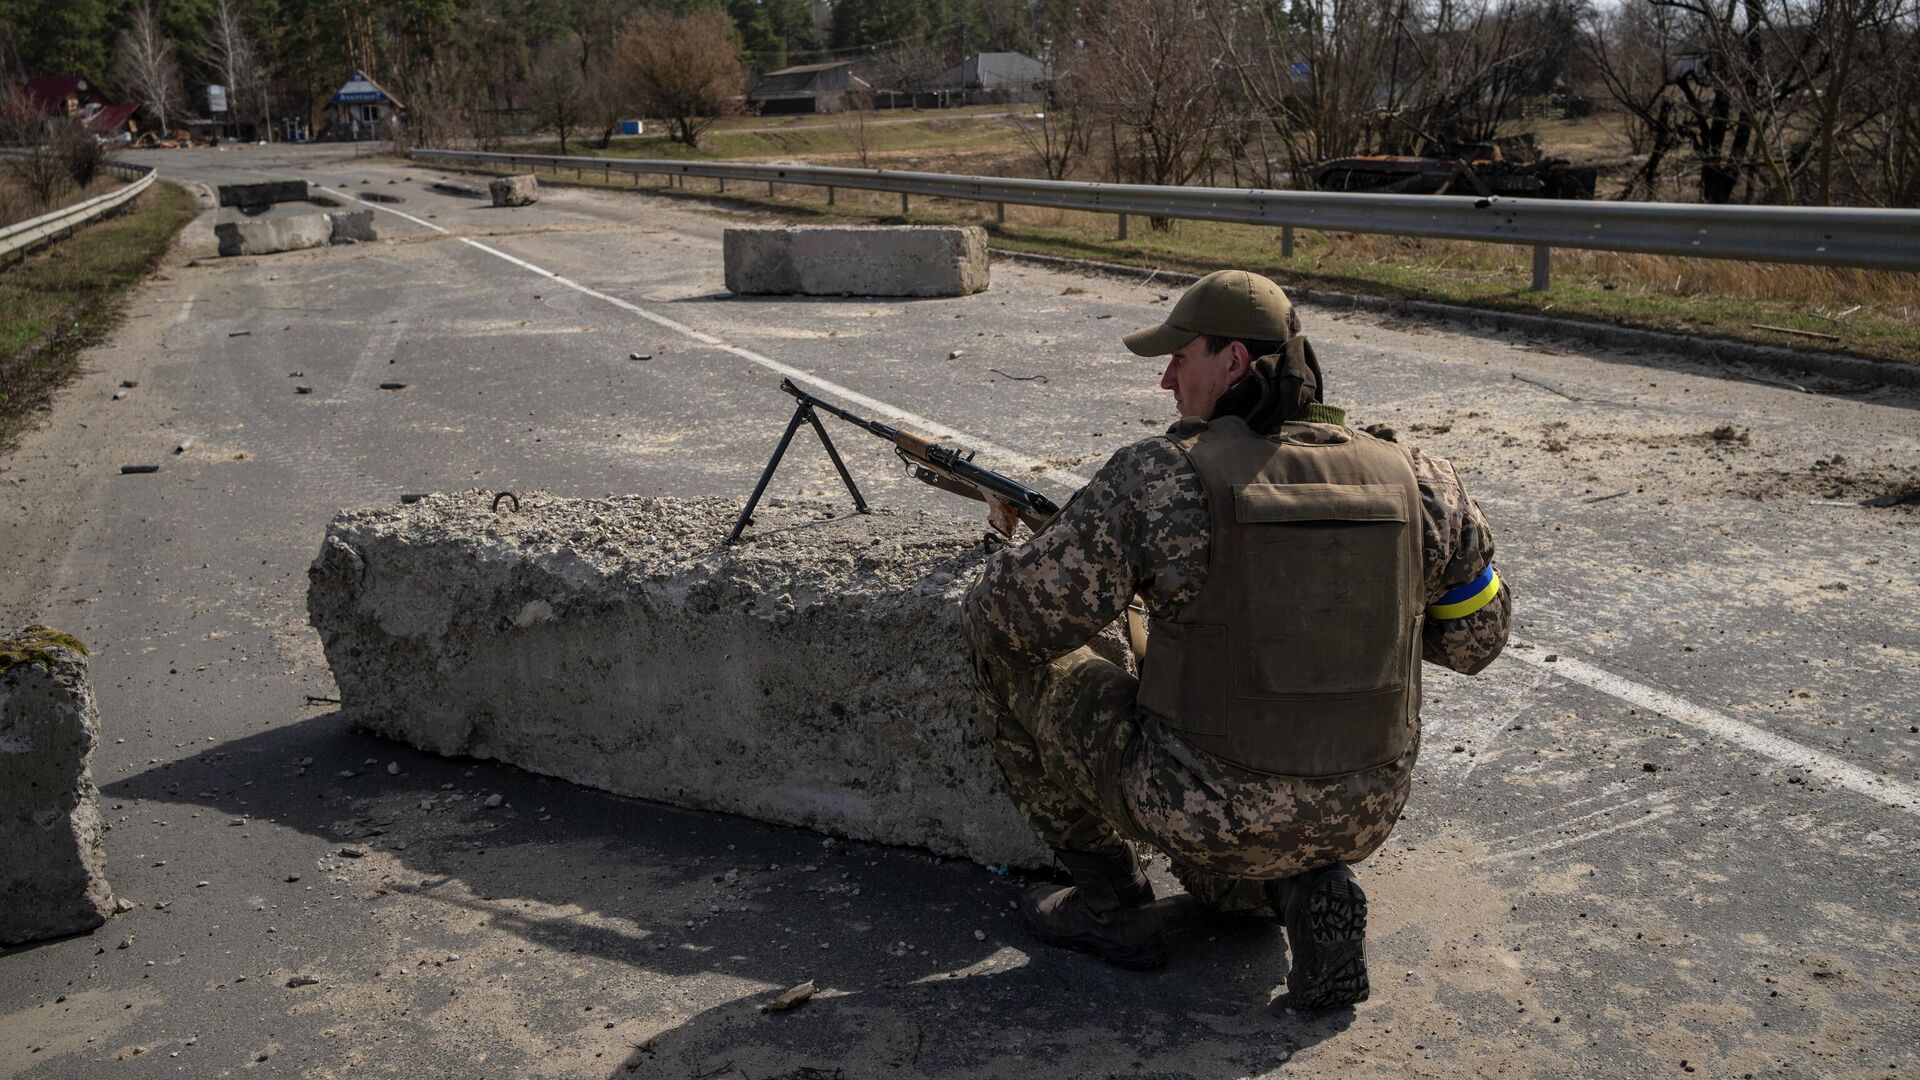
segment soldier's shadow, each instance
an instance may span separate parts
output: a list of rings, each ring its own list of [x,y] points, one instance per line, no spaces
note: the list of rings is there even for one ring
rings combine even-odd
[[[742,1080],[825,1080],[868,1075],[943,1076],[1112,1076],[1238,1078],[1280,1069],[1299,1050],[1346,1031],[1357,1017],[1353,1008],[1307,1013],[1266,1007],[1266,986],[1284,975],[1285,952],[1277,926],[1205,916],[1176,895],[1169,916],[1176,956],[1166,969],[1133,973],[1105,966],[1096,959],[1044,947],[1013,927],[1013,943],[990,942],[972,964],[883,970],[826,957],[808,968],[818,989],[813,999],[784,1012],[765,1011],[773,992],[754,994],[708,1009],[638,1045],[608,1077],[733,1077]]]
[[[608,1077],[739,1077],[1119,1075],[1226,1079],[1271,1072],[1299,1050],[1347,1029],[1354,1013],[1270,1015],[1266,999],[1286,975],[1284,934],[1270,922],[1197,917],[1191,906],[1169,902],[1175,956],[1155,972],[1128,972],[1035,942],[1013,909],[1021,879],[921,851],[853,842],[828,843],[808,831],[607,795],[488,762],[423,754],[344,727],[334,713],[284,725],[106,784],[105,798],[208,806],[230,815],[262,815],[319,841],[287,840],[288,850],[354,843],[403,870],[380,878],[379,903],[422,900],[483,914],[492,930],[533,943],[551,955],[631,968],[653,1003],[625,1006],[635,1042]],[[816,997],[791,1011],[765,1014],[758,1007],[784,988],[811,978]],[[352,946],[328,952],[342,976],[360,975]],[[1155,864],[1156,888],[1171,898],[1179,889]],[[400,772],[364,768],[368,757],[399,763]],[[490,810],[474,794],[502,792],[505,804]],[[686,1002],[719,1003],[678,1019]]]

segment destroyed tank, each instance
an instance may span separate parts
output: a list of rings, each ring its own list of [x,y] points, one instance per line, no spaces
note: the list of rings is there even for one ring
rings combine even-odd
[[[1419,155],[1370,155],[1332,159],[1311,167],[1310,175],[1319,190],[1368,193],[1569,199],[1593,199],[1597,171],[1591,166],[1575,166],[1565,158],[1542,156],[1528,138],[1493,143],[1431,144]]]

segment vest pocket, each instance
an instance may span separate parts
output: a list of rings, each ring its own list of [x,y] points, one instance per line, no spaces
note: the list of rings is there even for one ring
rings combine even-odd
[[[1138,699],[1140,705],[1159,716],[1172,729],[1199,734],[1224,734],[1227,729],[1227,689],[1218,664],[1206,662],[1218,656],[1227,643],[1227,628],[1223,625],[1177,623],[1171,620],[1155,619],[1151,625]]]
[[[1404,493],[1398,485],[1294,484],[1250,484],[1234,488],[1236,523],[1241,525],[1239,623],[1231,661],[1233,692],[1239,698],[1272,699],[1302,695],[1363,695],[1404,686],[1409,627],[1405,620],[1411,553]]]

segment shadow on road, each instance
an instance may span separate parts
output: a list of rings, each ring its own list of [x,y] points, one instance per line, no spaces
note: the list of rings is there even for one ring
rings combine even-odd
[[[561,976],[667,985],[666,1004],[630,1017],[650,1031],[608,1075],[787,1078],[885,1074],[1016,1075],[1066,1066],[1067,1074],[1236,1078],[1272,1069],[1300,1049],[1345,1030],[1353,1013],[1273,1017],[1264,1004],[1285,973],[1283,934],[1269,923],[1185,917],[1175,924],[1175,960],[1161,972],[1130,973],[1032,942],[1011,906],[1024,880],[911,849],[826,840],[816,833],[604,794],[492,762],[431,756],[348,728],[336,712],[285,724],[109,784],[107,798],[180,802],[265,821],[322,839],[329,854],[346,844],[399,866],[369,903],[434,904],[467,911],[567,968]],[[815,999],[788,1013],[762,1013],[759,1003],[809,978],[820,988]],[[557,1004],[527,1018],[557,1043],[583,1019]],[[524,957],[467,972],[470,981],[521,970]],[[285,866],[244,868],[276,883]]]

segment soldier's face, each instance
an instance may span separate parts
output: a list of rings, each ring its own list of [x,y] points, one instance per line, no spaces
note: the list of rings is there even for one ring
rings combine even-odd
[[[1205,337],[1198,337],[1172,353],[1160,383],[1161,388],[1172,391],[1180,417],[1210,418],[1220,396],[1247,372],[1250,362],[1245,346],[1237,340],[1218,352],[1209,352]]]

